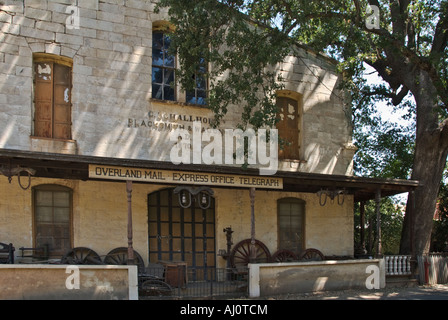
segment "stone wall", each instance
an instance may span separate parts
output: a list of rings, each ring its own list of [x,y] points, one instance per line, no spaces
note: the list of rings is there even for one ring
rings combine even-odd
[[[338,260],[297,262],[285,263],[255,264],[249,264],[249,296],[256,297],[283,294],[306,293],[318,292],[336,290],[361,289],[375,289],[384,288],[386,284],[386,277],[384,259],[357,259],[353,260]]]
[[[67,299],[72,300],[138,300],[137,275],[137,266],[76,266],[54,265],[15,265],[0,265],[0,299],[5,300],[63,300]]]
[[[154,14],[155,2],[147,0],[78,0],[79,28],[72,28],[71,0],[1,0],[0,5],[0,107],[0,148],[123,158],[169,161],[169,151],[174,144],[169,139],[169,133],[175,125],[188,126],[195,120],[200,120],[205,127],[213,114],[206,108],[178,103],[161,103],[151,100],[152,26],[155,21],[167,20],[166,13]],[[332,61],[324,57],[297,47],[294,57],[287,58],[276,70],[286,79],[285,89],[303,96],[302,141],[301,162],[281,163],[281,170],[337,174],[352,174],[352,161],[354,150],[351,144],[350,117],[345,104],[344,92],[337,90],[339,79]],[[43,53],[65,56],[73,60],[72,117],[72,140],[51,140],[33,137],[33,53]],[[239,119],[238,113],[231,109],[223,127],[234,128]]]

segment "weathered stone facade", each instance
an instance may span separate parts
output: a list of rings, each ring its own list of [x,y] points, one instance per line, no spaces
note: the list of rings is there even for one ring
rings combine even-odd
[[[152,37],[152,24],[167,20],[166,13],[154,14],[154,0],[77,0],[80,17],[79,29],[67,27],[72,0],[0,0],[0,149],[7,149],[45,153],[170,162],[169,154],[173,144],[169,138],[169,132],[179,125],[187,128],[197,119],[206,127],[213,115],[207,108],[178,102],[164,102],[151,99]],[[294,57],[287,58],[277,69],[286,78],[284,96],[300,96],[303,101],[300,161],[280,162],[280,171],[294,171],[319,174],[352,175],[353,147],[351,143],[350,115],[343,92],[337,88],[340,79],[332,60],[297,46]],[[126,245],[126,189],[124,183],[60,179],[32,178],[32,187],[45,184],[68,186],[74,192],[71,217],[73,247],[83,246],[92,248],[103,255],[113,248]],[[309,193],[256,190],[256,237],[267,244],[272,253],[277,249],[277,199],[290,197],[306,201],[305,247],[319,248],[325,255],[353,256],[353,197],[349,195],[343,205],[332,203],[322,207],[314,193]],[[34,136],[34,121],[33,56],[37,52],[72,58],[71,119],[71,140],[41,138]],[[30,247],[34,245],[32,189],[24,191],[0,176],[0,242],[12,242],[17,247]],[[226,239],[222,229],[230,225],[234,231],[234,242],[250,237],[250,203],[248,190],[216,188],[215,251],[226,248]],[[153,184],[136,184],[133,191],[134,247],[148,261],[148,194],[168,186]],[[239,119],[238,113],[230,111],[222,128],[233,128]],[[217,257],[217,266],[225,266],[225,261]]]
[[[0,101],[3,113],[0,119],[1,137],[0,144],[1,148],[98,156],[169,161],[169,152],[173,144],[167,135],[178,125],[188,127],[195,120],[200,120],[205,127],[213,116],[210,111],[203,107],[174,103],[160,103],[151,99],[152,24],[168,19],[164,13],[154,14],[154,1],[116,1],[78,0],[79,18],[79,30],[67,27],[70,0],[17,1],[7,0],[1,7],[0,18],[2,28],[0,54],[1,70],[0,91]],[[302,95],[303,107],[300,164],[296,162],[283,163],[279,168],[286,170],[332,174],[352,174],[352,159],[354,151],[351,144],[350,114],[344,102],[344,93],[337,89],[339,78],[333,62],[324,57],[297,47],[295,57],[290,57],[277,68],[285,79],[285,91]],[[34,137],[33,70],[33,56],[36,52],[63,56],[73,59],[73,79],[71,96],[72,110],[72,139],[65,141],[51,141]],[[222,128],[234,128],[239,120],[239,113],[230,111]],[[183,95],[179,92],[179,101]]]

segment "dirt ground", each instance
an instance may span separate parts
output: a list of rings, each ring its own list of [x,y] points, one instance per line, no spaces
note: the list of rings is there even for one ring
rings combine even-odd
[[[425,286],[399,287],[392,287],[381,289],[332,291],[304,294],[289,294],[266,298],[269,300],[448,300],[448,284],[439,285]]]

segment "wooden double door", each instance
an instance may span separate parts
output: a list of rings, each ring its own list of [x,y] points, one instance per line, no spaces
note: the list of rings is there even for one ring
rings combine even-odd
[[[173,193],[173,189],[169,188],[152,193],[148,195],[148,214],[149,258],[149,263],[156,263],[159,261],[181,261],[186,262],[189,268],[202,269],[211,268],[215,267],[216,258],[215,251],[215,204],[213,198],[209,209],[201,209],[194,201],[190,208],[182,208],[179,203],[178,195]]]

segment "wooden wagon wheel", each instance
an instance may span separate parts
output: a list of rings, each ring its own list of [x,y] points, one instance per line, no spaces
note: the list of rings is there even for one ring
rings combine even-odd
[[[61,259],[61,264],[65,264],[82,265],[92,264],[96,265],[98,264],[102,264],[101,258],[96,252],[89,248],[85,247],[75,247],[67,252]]]
[[[285,249],[280,249],[273,254],[271,260],[274,262],[288,262],[297,261],[298,259],[297,255],[293,252],[289,250]]]
[[[301,254],[299,259],[301,260],[310,261],[321,261],[325,259],[324,255],[318,250],[313,248],[308,248],[310,249],[307,249]]]
[[[104,263],[106,264],[115,265],[127,265],[128,261],[128,248],[124,247],[119,247],[114,249],[113,249],[108,253],[104,259]],[[138,252],[134,250],[134,261],[138,268],[138,272],[140,273],[144,273],[145,265],[143,260],[141,256]]]
[[[230,256],[230,263],[233,268],[242,268],[246,267],[250,263],[260,263],[269,262],[271,258],[270,252],[266,246],[259,240],[255,240],[254,245],[254,252],[251,252],[251,239],[245,239],[236,244],[232,250]]]
[[[171,286],[167,283],[161,280],[157,279],[148,279],[150,280],[145,280],[141,283],[140,288],[140,292],[142,295],[153,296],[169,296],[172,294],[173,290]]]

